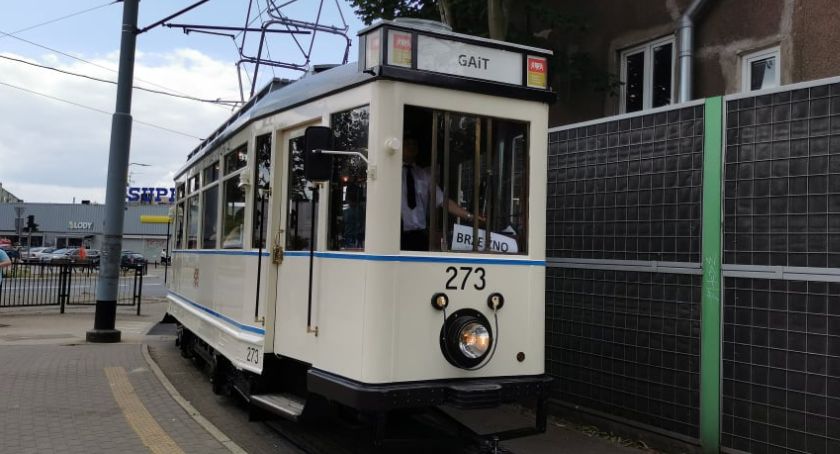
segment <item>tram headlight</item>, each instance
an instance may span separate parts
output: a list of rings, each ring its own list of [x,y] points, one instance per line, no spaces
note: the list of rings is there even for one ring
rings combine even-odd
[[[440,339],[441,351],[448,362],[457,367],[467,369],[477,366],[486,358],[493,345],[493,335],[487,318],[478,311],[471,309],[461,309],[447,317],[441,330]]]
[[[470,322],[460,330],[458,342],[460,350],[466,357],[474,359],[482,357],[489,349],[491,341],[489,330],[484,326],[476,322]]]

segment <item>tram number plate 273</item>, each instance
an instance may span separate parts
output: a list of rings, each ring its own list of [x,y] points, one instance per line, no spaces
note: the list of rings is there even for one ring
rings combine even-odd
[[[262,355],[261,354],[260,349],[248,346],[250,347],[246,347],[246,360],[247,362],[255,365],[259,365],[260,359]]]
[[[458,267],[450,266],[446,268],[446,273],[448,277],[445,287],[448,290],[464,290],[469,286],[477,290],[483,290],[486,286],[486,273],[484,268],[478,266],[477,268],[464,266]]]

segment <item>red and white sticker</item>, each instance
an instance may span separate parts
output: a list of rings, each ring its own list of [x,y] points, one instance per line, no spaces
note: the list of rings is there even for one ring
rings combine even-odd
[[[543,57],[537,57],[528,55],[527,60],[527,87],[546,89],[547,87],[547,59]]]
[[[389,47],[388,62],[390,65],[406,67],[411,67],[412,63],[412,34],[391,30],[388,35],[389,41]]]

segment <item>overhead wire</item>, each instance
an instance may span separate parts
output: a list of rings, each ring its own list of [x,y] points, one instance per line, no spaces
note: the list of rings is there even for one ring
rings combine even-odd
[[[68,14],[63,16],[30,26],[8,33],[1,33],[0,38],[7,36],[15,35],[22,32],[27,31],[46,25],[61,21],[62,20],[89,12],[108,6],[115,4],[120,2],[122,0],[115,0],[110,2],[83,10]]]
[[[87,75],[64,70],[50,66],[31,62],[24,60],[2,55],[0,55],[0,59],[4,59],[32,66],[57,72],[68,75],[114,85],[118,82]],[[134,89],[152,93],[200,102],[223,105],[227,106],[238,105],[240,101],[224,100],[218,99],[214,100],[210,99],[205,99],[184,95],[145,88],[146,87],[133,86]]]
[[[51,51],[72,59],[115,73],[119,72],[114,69],[67,53],[17,36],[15,36],[0,29],[0,35],[7,36],[25,43],[47,50]],[[135,76],[135,80],[172,92],[186,96],[190,96],[179,91],[156,83],[141,79]],[[220,106],[221,108],[225,108],[224,106]]]
[[[32,94],[71,105],[111,116],[114,113],[75,102],[29,89],[15,85],[6,82],[0,81],[0,85],[6,86],[15,89]],[[151,123],[135,119],[133,119],[133,122],[172,133],[192,138],[201,141],[203,139],[194,135]]]

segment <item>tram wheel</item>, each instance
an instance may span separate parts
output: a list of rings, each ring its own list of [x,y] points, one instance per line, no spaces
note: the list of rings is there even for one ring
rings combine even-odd
[[[181,325],[178,329],[178,334],[176,338],[176,344],[180,349],[180,353],[182,357],[190,359],[194,357],[194,355],[192,351],[193,337],[192,333]]]

